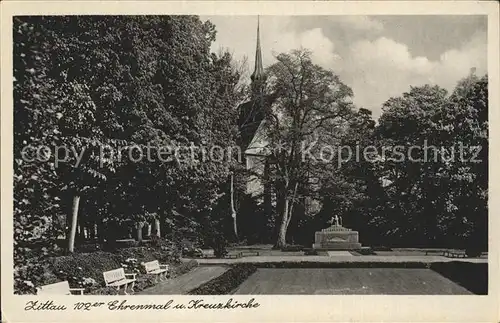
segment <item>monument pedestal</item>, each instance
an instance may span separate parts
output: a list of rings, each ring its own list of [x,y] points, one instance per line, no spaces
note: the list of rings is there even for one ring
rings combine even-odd
[[[359,240],[358,232],[338,225],[334,225],[321,231],[315,233],[315,242],[313,245],[313,249],[330,250],[352,250],[361,249],[361,244],[358,242]]]

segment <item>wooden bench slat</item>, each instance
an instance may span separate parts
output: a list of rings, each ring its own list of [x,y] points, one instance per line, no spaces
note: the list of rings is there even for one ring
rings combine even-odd
[[[156,275],[156,281],[161,280],[166,279],[166,275],[169,269],[169,265],[161,264],[160,264],[158,260],[153,260],[155,261],[151,261],[142,263],[142,264],[146,271],[146,274]]]
[[[124,293],[127,294],[127,288],[128,284],[131,284],[131,291],[134,292],[134,287],[136,280],[136,274],[129,274],[125,273],[124,268],[119,268],[109,271],[103,272],[103,275],[106,286],[110,286],[115,287],[119,290],[121,286],[125,286],[124,289]]]
[[[83,295],[84,288],[70,288],[69,283],[68,281],[63,281],[57,283],[41,286],[37,288],[37,295],[72,295],[72,292],[79,292],[81,296],[82,295]]]
[[[158,260],[156,260],[152,261],[143,263],[143,265],[147,273],[152,273],[161,271],[162,272],[168,271],[169,267],[169,265],[161,265]]]
[[[131,275],[129,274],[125,274],[125,272],[123,268],[119,268],[117,269],[108,271],[103,273],[103,276],[106,284],[108,284],[126,279],[126,275]]]

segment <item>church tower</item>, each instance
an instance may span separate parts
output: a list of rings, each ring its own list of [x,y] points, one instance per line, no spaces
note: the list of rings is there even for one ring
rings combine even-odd
[[[257,30],[256,45],[254,70],[250,77],[251,81],[250,90],[251,88],[250,100],[240,105],[239,110],[239,124],[241,136],[241,140],[240,145],[244,151],[249,145],[254,138],[259,127],[264,117],[264,111],[266,103],[265,92],[266,77],[263,65],[260,36],[260,18],[258,18],[257,25]]]
[[[263,66],[260,39],[260,19],[258,16],[257,31],[256,49],[255,60],[255,65],[254,70],[251,76],[252,85],[251,83],[252,93],[253,99],[261,99],[263,95],[265,86],[266,77]]]

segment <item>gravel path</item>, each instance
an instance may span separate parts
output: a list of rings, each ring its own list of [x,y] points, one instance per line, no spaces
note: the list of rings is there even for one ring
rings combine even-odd
[[[164,282],[161,282],[154,286],[137,293],[140,295],[173,295],[171,294],[179,295],[186,294],[191,290],[214,278],[216,278],[229,269],[229,268],[221,266],[209,266],[205,267],[197,267],[189,272]]]
[[[489,259],[481,258],[449,258],[441,256],[288,256],[285,255],[281,256],[252,256],[233,259],[195,259],[201,265],[224,265],[238,263],[255,263],[278,262],[315,262],[338,263],[380,262],[391,263],[411,262],[428,263],[440,262],[459,261],[478,263],[487,263]]]

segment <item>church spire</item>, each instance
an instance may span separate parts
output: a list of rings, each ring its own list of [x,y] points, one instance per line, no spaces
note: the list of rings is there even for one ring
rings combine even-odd
[[[251,76],[252,83],[253,82],[262,81],[265,78],[263,66],[262,61],[262,57],[260,39],[260,18],[258,15],[257,34],[256,52],[255,59],[255,66],[254,71]]]

